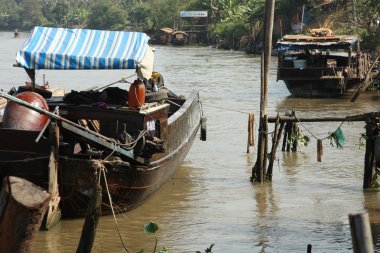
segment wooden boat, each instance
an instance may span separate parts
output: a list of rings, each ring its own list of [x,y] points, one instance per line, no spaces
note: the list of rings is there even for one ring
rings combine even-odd
[[[283,80],[291,94],[296,97],[304,97],[308,98],[321,97],[337,97],[351,94],[366,77],[366,73],[370,71],[371,60],[369,55],[361,52],[358,37],[349,35],[334,36],[331,30],[321,29],[313,29],[311,35],[287,35],[277,42],[278,58],[278,63],[277,80]]]
[[[171,43],[172,45],[181,46],[188,44],[188,39],[189,35],[185,32],[181,31],[176,31],[172,33],[171,38]]]
[[[34,69],[48,68],[55,69],[99,69],[128,68],[137,69],[138,78],[128,91],[123,89],[110,87],[101,91],[72,92],[62,97],[53,97],[46,100],[48,108],[43,109],[43,102],[36,106],[34,95],[31,103],[26,99],[20,98],[25,92],[19,94],[15,97],[1,92],[0,97],[8,99],[0,129],[0,177],[15,176],[24,178],[48,190],[52,195],[50,212],[54,212],[58,202],[64,217],[77,217],[84,216],[89,200],[96,186],[100,181],[103,191],[102,214],[110,214],[112,205],[117,212],[125,212],[140,205],[166,182],[185,158],[201,126],[202,114],[198,91],[194,91],[187,97],[177,96],[161,84],[158,88],[156,84],[158,72],[152,75],[153,53],[148,44],[149,37],[142,33],[35,27],[27,43],[17,54],[16,61],[18,66],[25,68],[31,77]],[[109,51],[90,55],[60,55],[59,52],[65,52],[64,45],[71,45],[71,52],[87,52],[79,41],[87,41],[88,52],[92,48],[102,48]],[[23,114],[31,114],[37,117],[24,127],[20,127],[30,115],[19,115],[21,110]],[[47,118],[43,126],[37,129],[32,128],[41,117]],[[11,112],[18,117],[11,127],[8,119]],[[147,103],[141,97],[141,86],[146,93]],[[116,52],[112,58],[106,59],[101,55],[113,55],[109,52]],[[63,47],[52,49],[50,42]],[[36,50],[32,45],[45,45]],[[78,40],[78,44],[70,43],[74,39]],[[64,42],[60,43],[60,38],[64,38]],[[95,42],[94,37],[101,38]],[[129,53],[128,59],[123,57]]]
[[[170,43],[172,34],[174,31],[174,29],[165,27],[166,28],[162,28],[156,32],[156,33],[153,37],[151,41],[152,44],[166,45]]]
[[[16,38],[20,37],[20,34],[16,28],[14,31],[14,38]]]

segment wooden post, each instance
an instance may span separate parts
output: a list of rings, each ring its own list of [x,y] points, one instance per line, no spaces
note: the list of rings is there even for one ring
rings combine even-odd
[[[247,149],[247,153],[251,152],[250,151],[249,148],[252,146],[254,146],[254,115],[253,113],[249,113],[248,126],[248,132]]]
[[[288,125],[287,133],[288,131],[287,135],[286,150],[288,152],[290,152],[291,142],[292,134],[293,126],[294,122],[290,123]]]
[[[98,227],[99,216],[101,208],[102,198],[102,189],[100,185],[96,185],[98,186],[95,188],[88,206],[80,240],[76,253],[91,253],[92,248],[96,233],[97,225]]]
[[[349,215],[349,219],[353,249],[354,253],[373,253],[374,251],[372,237],[371,230],[368,213],[362,213],[360,214],[351,214]]]
[[[50,192],[51,196],[49,203],[49,207],[46,213],[46,217],[43,224],[42,228],[48,230],[55,226],[59,222],[61,218],[61,211],[59,207],[60,199],[58,188],[58,158],[59,136],[59,129],[56,122],[51,122],[50,127],[50,137],[51,149],[49,161],[49,180],[48,191]]]
[[[374,161],[374,154],[375,138],[379,133],[379,131],[375,117],[368,117],[366,121],[366,127],[365,125],[367,139],[366,140],[365,164],[364,172],[363,185],[363,189],[369,188],[372,186],[372,182],[374,178],[376,175],[376,169]]]
[[[307,253],[311,253],[312,251],[312,245],[310,244],[308,244],[307,249]]]
[[[261,86],[260,109],[260,121],[259,132],[257,161],[252,171],[252,179],[260,182],[264,182],[265,177],[264,172],[265,168],[263,166],[266,161],[264,161],[264,157],[266,157],[267,152],[267,148],[265,144],[267,140],[267,133],[264,133],[263,129],[267,129],[267,121],[263,119],[266,114],[267,116],[267,102],[268,92],[269,70],[270,59],[271,55],[272,43],[272,39],[274,16],[274,12],[275,0],[266,0],[265,14],[264,39],[264,49],[261,55]]]
[[[38,232],[48,206],[50,195],[43,189],[22,178],[14,177],[10,176],[3,179],[2,186],[0,193],[0,252],[25,253],[30,252],[34,238]]]
[[[297,123],[293,123],[292,128],[292,134],[293,136],[297,136],[299,135],[299,131],[300,131],[298,127],[298,124]],[[298,140],[297,138],[294,138],[292,143],[292,149],[291,147],[292,152],[297,152]]]
[[[285,123],[281,123],[280,128],[278,131],[279,119],[279,115],[277,115],[278,119],[278,121],[276,121],[274,133],[273,132],[272,145],[271,154],[268,167],[266,179],[270,181],[272,181],[273,167],[274,161],[276,157],[276,152],[279,142],[279,140],[281,137],[282,132],[284,128]]]
[[[269,137],[268,132],[268,128],[267,115],[264,115],[263,133],[264,139],[264,150],[262,159],[263,159],[261,174],[262,182],[265,180],[267,171],[268,155],[268,139]]]
[[[284,135],[283,138],[282,149],[283,153],[286,149],[286,145],[288,137],[288,131],[289,125],[288,127],[289,123],[288,121],[285,125]]]

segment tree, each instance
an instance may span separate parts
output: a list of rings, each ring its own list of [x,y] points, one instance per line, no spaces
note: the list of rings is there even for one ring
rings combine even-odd
[[[126,11],[124,11],[112,5],[111,1],[107,0],[108,1],[102,1],[97,3],[91,7],[89,15],[87,21],[87,27],[94,29],[102,29],[121,30],[125,28],[128,22],[127,19],[127,15]]]

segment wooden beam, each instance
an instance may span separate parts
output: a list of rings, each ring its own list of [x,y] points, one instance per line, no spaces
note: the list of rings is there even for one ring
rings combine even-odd
[[[369,113],[354,115],[343,117],[321,117],[317,118],[317,117],[308,118],[298,117],[280,116],[279,121],[281,122],[279,123],[286,122],[340,122],[345,121],[349,122],[356,121],[365,121],[367,118],[380,117],[380,112],[373,112]],[[277,118],[278,117],[268,117],[268,123],[275,123]]]

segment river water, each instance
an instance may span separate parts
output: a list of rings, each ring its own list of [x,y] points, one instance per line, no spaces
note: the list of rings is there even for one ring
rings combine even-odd
[[[310,144],[295,153],[284,153],[278,150],[278,161],[274,164],[273,183],[255,184],[250,183],[251,170],[256,158],[256,147],[252,148],[250,153],[246,154],[248,112],[254,112],[258,119],[260,96],[260,58],[239,52],[217,50],[210,48],[163,47],[157,46],[155,69],[163,74],[166,86],[178,94],[189,94],[192,89],[199,89],[208,123],[207,143],[196,140],[189,154],[172,179],[143,205],[128,213],[117,216],[118,231],[112,216],[101,217],[93,252],[125,252],[120,237],[132,253],[143,249],[147,252],[153,252],[155,236],[144,234],[142,226],[152,220],[160,226],[157,234],[159,250],[165,247],[172,252],[189,252],[202,251],[214,243],[213,252],[306,252],[308,243],[313,245],[313,252],[352,252],[348,214],[369,211],[375,246],[380,251],[380,193],[373,191],[363,191],[362,186],[364,167],[364,148],[359,145],[359,137],[365,131],[363,122],[345,123],[341,126],[347,142],[342,150],[332,147],[327,139],[323,141],[324,153],[321,162],[317,162],[316,140],[312,135],[321,139],[337,128],[341,123],[305,123],[301,128],[311,139]],[[356,103],[350,103],[348,98],[336,99],[291,99],[283,82],[276,82],[276,58],[273,58],[270,73],[268,112],[271,117],[294,109],[299,117],[343,116],[379,110],[380,94],[370,93],[360,96]],[[44,73],[51,86],[65,86],[67,91],[86,89],[95,85],[106,85],[134,72],[114,71],[38,71],[37,81],[41,83]],[[37,236],[32,252],[76,252],[84,219],[62,220],[52,231],[41,231]],[[1,32],[0,37],[0,88],[6,90],[22,84],[28,79],[23,69],[13,67],[16,51],[20,49],[27,35],[14,39],[11,33]]]

